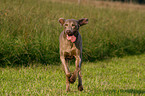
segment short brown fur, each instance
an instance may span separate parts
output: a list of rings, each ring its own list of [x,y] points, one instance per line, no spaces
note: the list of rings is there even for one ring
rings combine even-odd
[[[60,24],[64,27],[64,31],[62,32],[61,33],[59,38],[60,58],[63,65],[66,76],[66,91],[70,91],[70,83],[74,83],[76,81],[77,75],[78,77],[78,90],[81,91],[83,90],[82,80],[81,73],[82,56],[82,41],[81,36],[79,32],[79,27],[88,23],[88,19],[87,18],[79,19],[81,20],[68,19],[66,20],[62,18],[59,19]],[[75,58],[75,63],[76,67],[75,71],[71,74],[68,67],[68,60],[74,59],[72,58]],[[71,41],[67,39],[66,35],[74,35],[76,37],[76,41],[75,42],[71,42]]]

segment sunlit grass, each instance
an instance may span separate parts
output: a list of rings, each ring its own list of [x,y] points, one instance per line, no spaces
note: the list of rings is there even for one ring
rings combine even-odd
[[[145,95],[145,70],[145,58],[144,60],[145,55],[138,55],[145,52],[145,14],[143,10],[137,10],[133,8],[130,10],[118,9],[107,7],[97,7],[91,4],[87,3],[78,5],[77,0],[73,3],[52,2],[51,0],[0,0],[0,95],[4,96],[7,95],[11,96],[16,95],[16,96],[25,95],[48,95],[52,96],[65,95],[77,95],[85,96],[96,95],[119,95],[123,96],[130,95]],[[82,70],[84,90],[83,92],[78,92],[77,87],[77,82],[71,86],[71,92],[65,92],[65,76],[60,64],[59,55],[59,45],[58,40],[60,32],[63,30],[57,20],[61,17],[66,18],[66,19],[70,18],[79,19],[84,17],[89,19],[89,22],[90,23],[79,29],[83,40],[83,60],[87,62],[83,62]],[[71,64],[70,67],[71,71],[75,69],[74,64]],[[107,59],[111,57],[115,57],[111,59]],[[96,61],[101,59],[103,61]]]
[[[4,68],[0,68],[0,95],[4,96],[7,95],[51,95],[55,96],[60,95],[79,95],[83,96],[98,95],[125,95],[123,96],[132,95],[138,95],[142,96],[145,95],[145,90],[144,92],[145,85],[145,81],[144,83],[145,77],[145,58],[144,60],[145,55],[140,55],[136,56],[128,56],[121,58],[114,58],[100,62],[101,61],[92,63],[88,62],[84,62],[82,68],[83,83],[84,87],[84,91],[80,92],[77,90],[77,86],[78,82],[77,81],[72,85],[71,83],[71,91],[67,93],[66,91],[65,93],[65,76],[63,71],[62,70],[61,65],[50,65],[32,64],[31,66],[27,67],[23,67],[23,66],[11,68],[11,67]],[[73,69],[76,65],[72,64],[69,66]]]

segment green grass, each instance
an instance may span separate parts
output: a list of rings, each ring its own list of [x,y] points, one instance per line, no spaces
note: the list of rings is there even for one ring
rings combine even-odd
[[[115,8],[108,7],[95,6],[95,4],[84,2],[80,5],[73,3],[69,2],[65,3],[50,0],[0,0],[0,95],[5,96],[35,95],[48,95],[52,96],[63,95],[75,95],[88,96],[93,95],[112,96],[116,95],[127,96],[127,95],[132,96],[136,95],[145,96],[145,61],[144,57],[145,47],[145,11],[133,8],[126,9],[121,9],[120,4],[119,9]],[[77,86],[77,82],[71,86],[71,92],[65,92],[65,76],[60,64],[59,55],[59,45],[58,40],[60,32],[63,30],[57,20],[61,17],[68,19],[71,18],[77,19],[84,18],[89,18],[89,24],[79,29],[82,36],[83,42],[83,60],[84,60],[82,68],[84,91],[78,93]],[[75,69],[74,64],[70,64],[71,71]]]
[[[62,70],[61,65],[47,65],[35,64],[28,67],[21,66],[19,67],[13,67],[0,68],[0,95],[3,96],[8,96],[6,95],[12,96],[16,95],[14,96],[26,95],[24,96],[33,95],[39,95],[43,96],[47,95],[52,96],[66,95],[79,96],[77,95],[84,96],[144,96],[145,94],[145,63],[145,58],[144,60],[145,55],[137,55],[135,56],[126,56],[122,58],[117,58],[117,57],[110,59],[102,61],[92,63],[88,62],[84,62],[82,67],[82,71],[84,91],[80,92],[77,89],[77,82],[76,82],[72,85],[71,83],[71,91],[67,93],[66,91],[65,93],[65,76],[63,71]],[[71,66],[70,64],[71,71],[73,71],[75,65],[73,63]]]
[[[145,22],[145,11],[141,10],[124,10],[112,8],[108,8],[96,7],[88,3],[80,5],[73,3],[50,2],[52,0],[1,0],[0,3],[0,46],[1,44],[0,53],[0,66],[6,66],[8,65],[13,66],[17,65],[22,64],[26,66],[32,62],[36,62],[48,64],[55,64],[59,63],[59,47],[58,40],[60,32],[63,30],[59,23],[58,24],[58,19],[61,17],[68,19],[69,18],[79,19],[84,17],[89,19],[89,24],[84,26],[80,28],[80,32],[82,36],[83,42],[83,57],[85,61],[93,61],[113,57],[117,56],[118,57],[128,55],[140,54],[145,52]]]

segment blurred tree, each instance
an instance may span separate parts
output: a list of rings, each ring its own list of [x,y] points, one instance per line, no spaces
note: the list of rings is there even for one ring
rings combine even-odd
[[[145,0],[136,0],[139,2],[137,3],[144,4],[145,4]]]
[[[145,4],[145,0],[103,0],[106,1],[118,1],[131,3],[133,2],[141,4]]]

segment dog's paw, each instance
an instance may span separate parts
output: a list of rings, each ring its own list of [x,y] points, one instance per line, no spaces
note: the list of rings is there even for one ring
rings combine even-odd
[[[71,77],[71,73],[67,73],[66,75],[69,79]]]
[[[76,80],[77,79],[71,78],[70,77],[69,82],[73,84]]]
[[[77,76],[74,74],[70,77],[69,82],[73,84],[76,80]]]
[[[81,91],[83,90],[83,86],[82,85],[78,85],[78,90]]]

